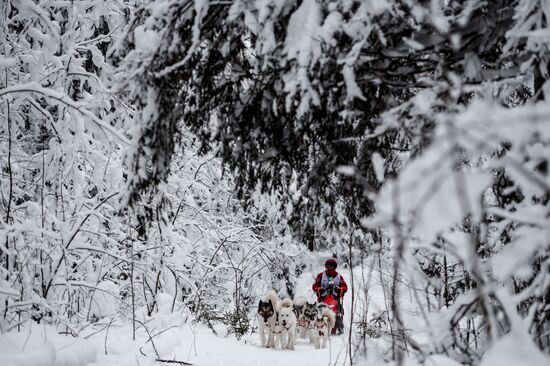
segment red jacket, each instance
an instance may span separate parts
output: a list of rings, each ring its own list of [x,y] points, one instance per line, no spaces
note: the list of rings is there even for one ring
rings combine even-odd
[[[327,272],[327,276],[334,277],[338,275],[338,273],[336,270],[328,269],[327,270],[318,274],[316,278],[315,282],[312,287],[313,290],[317,296],[319,298],[322,290],[322,286],[321,284],[323,273]],[[347,285],[343,277],[343,276],[340,275],[340,297],[343,298],[348,289]]]

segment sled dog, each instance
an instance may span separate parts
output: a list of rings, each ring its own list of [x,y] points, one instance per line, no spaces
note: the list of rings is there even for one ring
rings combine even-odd
[[[307,333],[308,335],[309,329],[310,321],[305,318],[304,313],[305,308],[307,303],[306,299],[302,297],[298,297],[298,298],[294,300],[294,304],[293,306],[294,310],[297,320],[296,330],[297,336],[299,335],[302,339],[306,338]]]
[[[317,313],[317,307],[315,303],[310,303],[302,298],[298,298],[295,302],[295,311],[297,318],[297,333],[303,340],[307,335],[309,338],[309,342],[312,343],[314,342],[312,331],[312,327]]]
[[[270,291],[265,295],[264,299],[259,301],[257,313],[259,334],[262,347],[275,347],[275,340],[274,333],[278,316],[277,312],[278,300],[278,296],[274,291]]]
[[[292,299],[286,298],[280,302],[279,309],[278,308],[279,321],[281,328],[280,340],[281,348],[286,349],[294,350],[296,341],[296,327],[297,321],[296,316],[294,312]]]
[[[316,349],[325,348],[330,335],[331,331],[335,324],[336,317],[333,311],[326,305],[322,304],[317,306],[317,311],[315,319],[313,323],[313,327],[312,332],[314,341],[314,345]]]
[[[307,321],[308,323],[308,332],[310,343],[314,343],[314,331],[313,327],[316,316],[318,311],[316,303],[311,303],[307,302],[304,309],[304,317]]]

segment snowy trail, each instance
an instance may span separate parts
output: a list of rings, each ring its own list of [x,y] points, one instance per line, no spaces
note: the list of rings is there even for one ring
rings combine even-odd
[[[169,330],[155,338],[155,347],[161,359],[185,361],[198,366],[216,366],[227,365],[254,366],[299,365],[303,366],[344,365],[345,351],[345,336],[335,336],[331,338],[331,346],[317,351],[307,340],[299,339],[296,345],[296,350],[269,349],[261,347],[255,333],[238,340],[232,335],[222,337],[214,335],[211,330],[202,325],[193,326],[183,325]],[[140,331],[135,342],[131,340],[131,327],[125,326],[118,329],[112,329],[107,338],[104,332],[88,339],[67,337],[57,334],[53,328],[39,329],[31,333],[31,337],[27,340],[28,331],[0,337],[0,365],[4,366],[128,366],[132,365],[147,366],[169,365],[155,361],[155,352],[145,333]],[[23,347],[25,352],[20,352]]]
[[[236,364],[243,366],[253,366],[262,365],[266,366],[287,365],[319,366],[326,365],[343,365],[344,359],[344,336],[335,336],[331,338],[331,346],[317,351],[308,340],[298,339],[295,351],[262,348],[256,335],[251,335],[240,341],[236,341],[234,337],[222,338],[213,336],[205,330],[198,337],[194,345],[190,344],[190,340],[184,341],[176,354],[176,359],[185,359],[192,363],[199,365],[213,365]]]
[[[332,336],[329,344],[326,349],[316,350],[308,339],[298,339],[295,351],[262,348],[257,333],[247,334],[239,340],[232,334],[224,336],[226,329],[222,327],[216,328],[218,336],[203,324],[185,323],[181,314],[172,314],[160,312],[148,321],[147,326],[151,334],[163,333],[154,337],[155,347],[161,359],[185,361],[199,366],[211,366],[236,364],[240,366],[264,366],[287,365],[316,366],[329,365],[340,366],[345,365],[346,349],[348,335]],[[132,331],[130,322],[111,327],[108,335],[103,331],[84,340],[86,334],[92,333],[99,325],[75,338],[58,334],[57,330],[48,327],[34,325],[27,341],[28,333],[27,329],[0,337],[0,365],[21,366],[122,366],[132,365],[147,366],[170,365],[155,361],[155,352],[144,329],[140,327],[136,335],[136,342],[132,341]],[[310,301],[315,300],[311,288],[315,272],[305,272],[296,281],[297,296],[304,296]],[[345,303],[347,324],[350,307],[348,295]],[[342,271],[347,281],[349,277],[349,271]],[[255,314],[250,314],[251,318],[255,319]]]
[[[225,335],[226,327],[219,325],[215,325],[218,336],[203,324],[185,323],[183,314],[160,311],[147,321],[148,332],[155,334],[154,344],[160,358],[166,360],[177,360],[191,363],[198,366],[236,365],[243,366],[269,366],[284,365],[321,366],[325,365],[340,366],[346,365],[346,353],[351,307],[351,292],[344,299],[345,315],[344,319],[345,331],[343,335],[331,337],[331,341],[326,349],[316,350],[308,339],[298,339],[295,351],[262,348],[257,333],[248,333],[239,340],[232,334]],[[55,329],[35,325],[28,342],[26,330],[0,338],[0,358],[0,365],[21,366],[122,366],[132,365],[147,366],[170,365],[166,363],[156,362],[155,350],[149,341],[149,337],[142,327],[138,328],[135,343],[132,339],[131,323],[127,322],[111,327],[108,335],[103,331],[84,340],[86,334],[92,333],[99,325],[75,338],[59,335]],[[308,267],[295,281],[296,296],[304,296],[309,301],[314,301],[315,297],[311,289],[316,275],[322,268],[322,262],[318,263],[313,260]],[[369,313],[383,309],[384,305],[384,296],[376,274],[369,287]],[[364,303],[358,300],[362,290],[361,274],[364,269],[354,268],[356,296],[355,321],[359,320],[360,314],[364,308]],[[341,268],[339,272],[343,275],[351,290],[350,269]],[[369,366],[377,365],[380,358],[371,348]],[[250,317],[255,328],[255,314],[253,310]],[[19,351],[25,344],[25,356]],[[371,339],[373,345],[378,340]]]
[[[348,338],[349,315],[351,311],[351,297],[349,293],[344,300],[346,332],[339,336],[332,336],[330,345],[326,349],[316,350],[312,344],[306,339],[297,339],[296,350],[292,351],[277,349],[271,349],[261,348],[258,334],[248,334],[238,341],[231,335],[225,338],[214,336],[211,331],[203,327],[197,328],[195,343],[192,341],[193,337],[186,337],[177,348],[176,359],[183,360],[199,365],[214,365],[237,364],[241,366],[254,366],[261,365],[265,366],[286,365],[314,366],[331,365],[337,366],[345,364],[347,342]],[[296,281],[296,295],[305,297],[310,301],[315,300],[311,288],[316,274],[315,269],[322,270],[322,265],[310,269],[314,272],[304,272]],[[374,296],[375,309],[383,300],[383,295],[374,280],[372,288]],[[341,272],[351,289],[349,269],[342,269]],[[356,278],[355,288],[359,292],[359,280],[360,268],[354,271]]]
[[[197,326],[194,331],[190,326],[186,330],[186,335],[175,349],[175,358],[181,360],[185,360],[197,365],[216,365],[237,364],[241,366],[254,366],[261,365],[265,366],[286,365],[315,366],[330,365],[339,366],[345,364],[347,340],[348,336],[347,332],[351,307],[350,296],[347,296],[344,303],[346,310],[345,322],[346,326],[346,332],[339,336],[331,336],[331,341],[326,349],[316,350],[308,339],[297,339],[296,350],[292,351],[279,349],[268,349],[261,347],[258,334],[247,334],[239,341],[232,335],[221,337],[213,335],[211,331],[203,326]],[[306,297],[310,302],[315,299],[311,287],[315,278],[316,270],[321,269],[322,265],[310,269],[314,272],[304,272],[296,281],[296,295]],[[341,273],[349,283],[349,270],[342,269]],[[94,366],[104,366],[102,363]]]

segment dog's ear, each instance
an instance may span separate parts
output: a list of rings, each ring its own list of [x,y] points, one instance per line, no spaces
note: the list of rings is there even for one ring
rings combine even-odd
[[[270,304],[268,305],[273,306],[271,299],[268,299],[267,304]]]

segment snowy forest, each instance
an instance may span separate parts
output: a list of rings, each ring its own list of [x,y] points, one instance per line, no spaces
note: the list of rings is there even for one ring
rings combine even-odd
[[[550,365],[550,0],[0,0],[0,362],[1,366],[214,365],[264,365],[475,366]],[[326,349],[309,340],[287,332],[289,348],[264,346],[261,306],[269,291],[297,306],[299,297],[312,304],[324,298],[311,289],[331,257],[348,288],[336,312],[343,316],[343,333],[328,336]],[[285,300],[271,310],[284,314]]]

